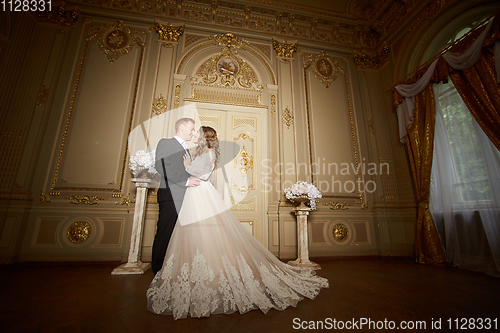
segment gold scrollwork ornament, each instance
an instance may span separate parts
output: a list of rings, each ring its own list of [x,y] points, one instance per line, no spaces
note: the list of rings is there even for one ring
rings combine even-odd
[[[152,112],[157,115],[159,115],[166,111],[168,107],[167,102],[167,100],[163,97],[161,93],[159,97],[154,99],[153,101],[152,108]]]
[[[292,125],[294,121],[294,117],[292,111],[287,106],[284,111],[283,109],[282,119],[284,120],[287,127],[289,129],[291,125]]]
[[[245,146],[243,146],[240,153],[234,160],[235,164],[242,173],[247,173],[247,171],[253,167],[253,157],[249,156],[245,149]]]

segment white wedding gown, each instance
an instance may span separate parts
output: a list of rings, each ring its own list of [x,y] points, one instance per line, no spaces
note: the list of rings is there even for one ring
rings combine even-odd
[[[203,180],[199,187],[190,187],[186,191],[182,207],[168,247],[162,269],[156,274],[147,291],[148,309],[157,314],[173,315],[175,319],[191,317],[206,317],[212,314],[240,312],[241,314],[258,308],[265,313],[272,308],[283,310],[290,306],[295,306],[304,297],[315,298],[321,289],[329,286],[327,279],[316,276],[314,271],[291,266],[280,261],[253,237],[230,212],[219,193],[208,180],[213,168],[213,161],[215,154],[211,152],[198,156],[186,170],[191,174]]]

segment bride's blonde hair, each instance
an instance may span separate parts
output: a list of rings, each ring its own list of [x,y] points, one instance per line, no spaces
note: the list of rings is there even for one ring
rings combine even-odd
[[[208,151],[208,149],[212,149],[216,154],[215,167],[219,163],[220,159],[220,148],[217,133],[213,128],[206,126],[201,126],[202,134],[198,140],[198,145],[195,152],[195,157],[204,153]]]

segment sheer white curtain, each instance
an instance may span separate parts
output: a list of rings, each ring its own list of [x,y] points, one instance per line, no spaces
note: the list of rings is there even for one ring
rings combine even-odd
[[[441,236],[449,263],[455,266],[484,272],[500,277],[500,154],[487,137],[472,116],[450,80],[447,84],[434,84],[436,107],[435,147],[431,183],[430,209]]]

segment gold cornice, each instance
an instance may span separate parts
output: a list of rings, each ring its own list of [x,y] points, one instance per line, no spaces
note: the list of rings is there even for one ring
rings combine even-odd
[[[180,0],[175,2],[147,0],[139,2],[131,0],[114,0],[109,5],[109,1],[97,0],[73,0],[72,4],[78,4],[80,8],[91,7],[97,7],[105,11],[118,11],[126,14],[132,12],[147,18],[156,19],[160,16],[167,19],[176,20],[212,25],[225,26],[217,21],[220,15],[229,15],[240,19],[242,25],[234,28],[247,31],[251,33],[257,31],[251,26],[253,17],[275,21],[271,30],[256,30],[269,36],[281,35],[287,38],[300,38],[320,43],[324,46],[326,40],[328,44],[345,47],[351,50],[358,49],[376,50],[385,41],[391,41],[402,31],[409,27],[408,23],[419,17],[428,20],[448,6],[459,0],[385,1],[363,0],[349,1],[349,5],[341,12],[333,11],[326,8],[313,8],[299,5],[283,4],[262,0],[249,0],[255,3],[266,5],[262,7],[245,5],[237,6],[219,6],[217,1],[195,5]],[[381,34],[366,44],[362,33],[374,28]],[[159,4],[163,7],[160,13],[153,11],[144,10],[142,4],[148,3],[152,5]],[[375,8],[371,12],[366,10],[367,6],[375,3]],[[295,28],[306,29],[299,34],[294,34]],[[324,35],[325,31],[330,34],[329,39]],[[321,31],[318,36],[317,31]]]
[[[54,8],[50,11],[36,11],[32,13],[38,21],[46,23],[56,24],[62,27],[66,27],[71,28],[73,27],[77,20],[79,15],[78,10],[67,11],[62,7]]]
[[[357,69],[377,69],[386,63],[389,59],[389,55],[390,49],[388,45],[384,45],[383,49],[379,52],[372,54],[362,53],[361,55],[355,54],[353,56],[354,63]]]

